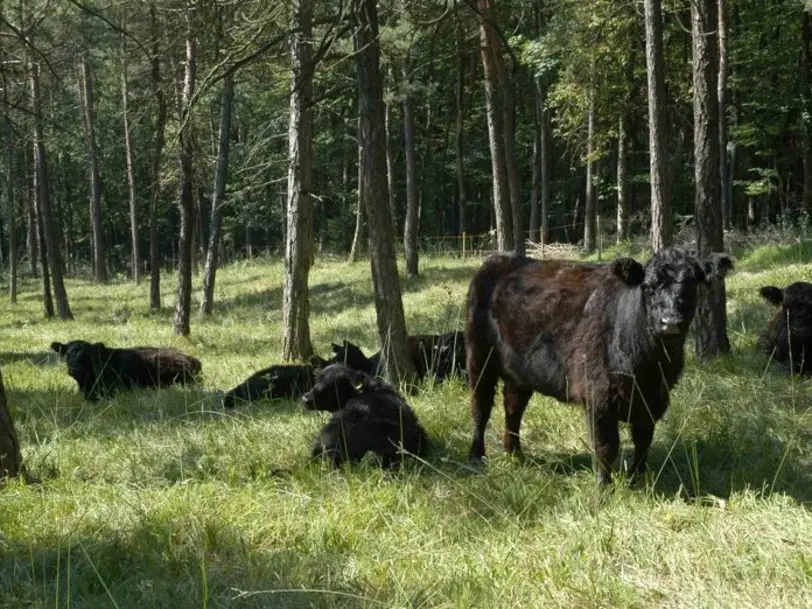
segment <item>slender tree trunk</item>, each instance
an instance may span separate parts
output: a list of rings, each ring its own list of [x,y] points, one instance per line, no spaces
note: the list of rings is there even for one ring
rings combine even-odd
[[[7,401],[5,390],[1,372],[0,374],[0,479],[14,477],[24,473],[22,462],[22,457],[16,432]]]
[[[458,222],[457,231],[460,236],[466,231],[466,198],[464,164],[464,126],[465,100],[464,96],[465,86],[465,70],[464,35],[459,28],[457,40],[458,64],[455,95],[456,105],[455,128],[455,154],[456,188],[458,215]]]
[[[360,134],[360,117],[359,115],[358,124],[357,168],[357,183],[356,220],[352,244],[349,258],[350,262],[356,262],[360,257],[363,243],[366,239],[366,212],[363,198],[364,194],[361,187],[362,179],[363,155],[363,151]]]
[[[394,232],[389,208],[385,168],[384,113],[379,62],[379,42],[377,4],[375,0],[354,0],[356,26],[356,46],[360,51],[355,55],[358,76],[360,137],[363,152],[360,188],[367,213],[373,285],[382,358],[388,379],[392,382],[413,382],[416,372],[407,344],[407,333],[396,259]]]
[[[128,107],[128,85],[126,47],[122,36],[122,60],[121,75],[122,107],[126,165],[130,218],[131,254],[132,265],[131,270],[133,279],[137,286],[141,279],[141,272],[139,242],[137,204],[133,155]]]
[[[584,214],[584,233],[583,250],[587,253],[593,252],[596,248],[596,203],[594,193],[595,167],[595,162],[593,158],[594,152],[595,126],[595,110],[593,97],[594,93],[590,92],[590,97],[588,113],[587,157],[586,172],[586,184]]]
[[[617,220],[616,243],[619,244],[623,241],[628,238],[629,208],[628,193],[628,169],[627,165],[628,157],[628,123],[626,110],[621,113],[618,123],[618,133],[617,144],[618,148],[617,157]]]
[[[696,185],[695,210],[697,225],[697,245],[700,257],[724,250],[723,239],[721,197],[721,183],[719,173],[719,124],[717,90],[718,63],[716,29],[718,24],[716,0],[693,0],[691,5],[693,50],[693,92],[695,180]],[[718,280],[706,288],[700,287],[695,326],[696,330],[696,351],[698,359],[705,361],[730,351],[730,346],[726,331],[726,304],[724,280]]]
[[[540,238],[543,243],[548,243],[550,240],[549,217],[551,193],[550,185],[552,180],[550,157],[551,159],[550,144],[550,139],[551,135],[549,110],[547,106],[546,97],[546,92],[543,88],[541,92],[540,131],[540,165],[541,193],[540,226]],[[537,87],[541,87],[541,83],[537,82]]]
[[[216,273],[219,264],[218,253],[220,245],[221,227],[221,215],[220,210],[224,204],[230,144],[231,125],[233,113],[234,79],[233,72],[228,72],[224,78],[221,100],[217,164],[215,169],[214,186],[211,209],[209,239],[204,272],[202,297],[200,311],[201,315],[211,315],[213,308],[214,292]]]
[[[392,127],[392,110],[395,105],[395,101],[391,100],[385,104],[386,157],[387,169],[387,180],[389,192],[389,203],[395,234],[399,234],[398,225],[398,216],[395,177],[395,148],[393,140]],[[395,86],[394,72],[390,66],[389,73],[390,86],[392,96],[394,96],[396,87]]]
[[[541,110],[540,87],[538,82],[539,78],[534,76],[533,142],[530,205],[529,237],[531,242],[536,243],[540,243],[540,215],[541,167]]]
[[[33,187],[33,155],[29,153],[31,149],[27,152],[24,152],[22,156],[24,167],[24,192],[26,216],[26,248],[29,261],[30,271],[34,278],[39,278],[38,265],[38,259],[39,255],[36,213],[36,194]]]
[[[192,233],[194,229],[194,202],[193,149],[191,127],[191,103],[195,88],[196,68],[196,41],[192,21],[192,6],[188,3],[185,10],[186,32],[186,57],[182,100],[181,127],[179,135],[180,145],[180,163],[179,172],[180,194],[179,198],[180,218],[180,232],[178,248],[178,277],[176,307],[174,317],[174,332],[179,335],[188,336],[190,332],[190,316],[192,281]]]
[[[287,230],[284,277],[282,338],[283,346],[283,360],[305,360],[313,355],[309,324],[309,307],[308,278],[312,260],[313,242],[313,209],[311,196],[312,178],[312,142],[313,120],[312,114],[313,66],[311,44],[314,0],[294,0],[292,6],[292,26],[300,31],[292,36],[291,47],[292,73],[292,89],[290,101],[288,148]]]
[[[648,102],[651,199],[651,241],[653,250],[657,251],[672,244],[671,197],[671,190],[666,149],[666,99],[664,67],[662,15],[660,0],[644,0],[646,40],[646,58],[648,81]]]
[[[480,50],[483,64],[485,95],[492,169],[493,199],[497,238],[497,248],[501,251],[513,249],[515,244],[507,179],[505,148],[504,103],[494,50],[496,35],[493,29],[493,13],[492,0],[477,0],[480,20]]]
[[[419,276],[418,261],[418,249],[417,244],[420,202],[418,192],[418,185],[417,166],[415,156],[414,127],[414,102],[411,90],[411,81],[407,58],[402,67],[402,82],[405,89],[403,103],[404,148],[406,183],[406,216],[404,224],[404,250],[407,276],[412,278]]]
[[[494,48],[494,55],[498,69],[502,70],[503,99],[505,151],[505,162],[510,200],[510,206],[514,241],[513,250],[520,255],[524,255],[526,248],[520,182],[516,153],[515,138],[515,85],[512,78],[505,72],[504,62],[499,48]],[[495,36],[493,40],[499,42]]]
[[[49,319],[54,317],[54,307],[51,286],[50,272],[48,256],[48,248],[45,233],[42,203],[41,198],[41,178],[36,169],[32,174],[35,221],[37,234],[38,248],[42,273],[43,297],[43,311],[45,318]],[[34,153],[36,156],[36,148],[34,148]]]
[[[86,50],[82,52],[81,63],[81,68],[85,126],[87,144],[91,186],[90,209],[90,215],[93,246],[94,281],[104,284],[107,280],[104,234],[102,224],[101,195],[101,185],[99,169],[98,150],[95,134],[94,101],[88,54]]]
[[[801,134],[802,139],[803,182],[802,201],[802,209],[807,212],[812,211],[812,117],[812,91],[810,87],[810,75],[812,75],[812,17],[807,10],[802,10],[802,31],[801,60],[799,80],[803,105]]]
[[[150,279],[150,309],[155,311],[161,309],[160,278],[161,254],[158,227],[158,209],[161,193],[161,167],[162,157],[165,140],[165,128],[167,117],[167,106],[161,79],[160,64],[159,32],[155,4],[151,2],[150,7],[151,35],[151,84],[155,101],[156,111],[156,116],[153,134],[152,159],[150,176],[151,180],[149,219]]]
[[[6,141],[7,153],[6,194],[9,249],[9,301],[11,305],[17,303],[17,233],[16,229],[17,215],[17,204],[15,194],[15,160],[14,133],[11,118],[8,112],[8,106],[7,89],[4,89],[4,98],[6,110],[5,118],[7,142]]]
[[[729,193],[727,187],[728,164],[727,159],[727,91],[728,69],[728,49],[727,0],[718,0],[718,44],[719,48],[718,87],[719,151],[720,193],[723,229],[731,226],[731,206],[728,197]]]
[[[34,175],[36,179],[36,192],[37,206],[41,213],[44,243],[47,248],[47,255],[57,312],[60,319],[64,320],[73,319],[63,281],[62,263],[59,248],[59,241],[51,209],[47,162],[42,125],[39,79],[39,64],[32,60],[29,75],[31,89],[32,111],[34,118],[34,130],[33,134],[34,152]]]

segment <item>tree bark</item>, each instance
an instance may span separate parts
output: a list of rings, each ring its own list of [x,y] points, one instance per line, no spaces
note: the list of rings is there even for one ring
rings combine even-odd
[[[43,237],[47,250],[47,255],[57,313],[60,319],[64,320],[73,319],[63,281],[62,263],[59,248],[59,241],[51,210],[47,163],[42,124],[41,103],[39,80],[39,64],[32,60],[30,61],[29,78],[31,90],[32,112],[34,119],[33,143],[34,147],[34,175],[36,179],[35,192],[43,226]]]
[[[29,262],[30,271],[33,278],[38,278],[39,274],[38,267],[38,258],[39,254],[37,230],[36,211],[36,194],[33,188],[32,183],[33,177],[32,158],[26,152],[23,156],[25,163],[25,190],[24,194],[25,198],[26,222],[26,250]]]
[[[629,209],[628,192],[628,123],[626,110],[621,113],[618,123],[617,154],[617,218],[616,243],[619,244],[628,238]]]
[[[497,69],[502,71],[504,125],[505,150],[505,161],[510,201],[510,207],[514,240],[513,250],[520,255],[524,255],[526,250],[520,181],[516,155],[515,134],[515,86],[513,80],[505,70],[501,50],[497,45],[494,49],[494,56]],[[493,40],[498,45],[498,40],[495,36]]]
[[[219,262],[218,257],[221,233],[221,209],[224,205],[230,146],[230,135],[233,112],[234,80],[233,72],[229,72],[224,76],[221,100],[217,164],[215,169],[214,184],[210,220],[209,239],[203,278],[203,290],[200,311],[201,315],[211,315],[213,310],[214,290],[217,270]]]
[[[24,473],[22,462],[22,457],[16,432],[7,401],[5,390],[1,372],[0,374],[0,479],[14,477]]]
[[[530,207],[529,238],[532,243],[540,243],[540,214],[541,178],[541,110],[542,105],[539,81],[539,77],[534,77],[533,83],[534,87],[533,137]]]
[[[466,230],[466,197],[464,163],[464,132],[465,100],[464,96],[465,84],[465,70],[464,37],[460,27],[457,38],[457,50],[458,54],[456,86],[455,91],[456,112],[455,121],[455,156],[456,190],[458,214],[458,235],[462,235]]]
[[[98,283],[105,283],[107,279],[104,235],[102,223],[101,196],[101,184],[99,168],[98,149],[95,133],[94,100],[89,61],[88,51],[84,50],[81,57],[81,69],[84,110],[85,129],[91,187],[90,192],[90,219],[93,247],[93,260],[94,280]]]
[[[132,260],[131,270],[133,281],[138,285],[141,279],[141,274],[137,204],[133,155],[128,107],[129,103],[127,67],[127,49],[122,35],[122,55],[121,78],[122,104],[126,166],[130,217],[131,254]]]
[[[716,0],[693,0],[691,5],[693,53],[694,156],[695,160],[695,213],[697,225],[697,245],[699,256],[704,257],[713,252],[722,252],[724,247],[723,240],[721,198],[721,183],[719,173],[719,124],[717,90],[718,61],[716,28],[718,24]],[[726,331],[725,280],[717,280],[706,288],[700,287],[695,326],[696,330],[696,351],[699,361],[706,361],[730,351],[730,346]]]
[[[179,335],[188,336],[190,332],[190,317],[192,278],[192,233],[194,229],[194,196],[193,155],[191,115],[191,103],[195,88],[196,68],[196,42],[192,19],[192,6],[188,3],[185,10],[186,32],[186,57],[182,98],[181,127],[179,134],[180,152],[179,184],[180,233],[178,247],[178,277],[176,307],[174,317],[174,332]]]
[[[646,41],[646,56],[648,88],[649,140],[651,196],[651,238],[652,250],[657,251],[672,244],[671,197],[671,189],[666,150],[666,99],[664,67],[662,14],[660,0],[644,0]]]
[[[17,234],[16,227],[17,203],[15,195],[15,156],[13,124],[8,111],[8,104],[7,89],[4,88],[4,98],[6,110],[5,118],[7,142],[6,141],[7,154],[6,194],[9,249],[9,301],[11,305],[17,303],[17,281],[18,277],[17,260]]]
[[[722,220],[723,229],[731,226],[731,205],[729,199],[729,192],[727,188],[728,163],[727,156],[727,92],[728,70],[728,47],[727,0],[718,0],[718,85],[719,155],[720,193]]]
[[[45,318],[50,319],[54,317],[54,307],[52,294],[48,255],[47,257],[48,248],[45,234],[43,212],[40,191],[41,193],[41,178],[36,170],[32,173],[33,189],[32,187],[34,210],[35,222],[37,234],[38,249],[42,273],[41,277],[43,288],[43,311]],[[36,142],[35,144],[34,155],[36,155]]]
[[[812,17],[807,10],[802,10],[802,37],[799,82],[803,107],[801,136],[802,136],[803,187],[802,196],[802,209],[807,212],[812,211],[812,117],[812,90],[810,90],[812,70]]]
[[[360,49],[355,55],[358,79],[360,130],[360,140],[363,153],[360,186],[369,224],[369,240],[378,329],[382,358],[386,375],[390,382],[414,382],[416,371],[408,350],[406,325],[396,260],[394,233],[389,209],[385,165],[384,116],[379,60],[379,40],[377,6],[376,0],[354,0],[354,13],[356,21],[356,48]]]
[[[549,219],[551,171],[550,154],[550,118],[546,100],[546,91],[541,89],[540,99],[541,103],[540,116],[540,177],[541,181],[540,238],[542,243],[548,243],[550,239]],[[541,83],[537,81],[537,87],[541,88]]]
[[[504,104],[498,69],[496,65],[497,58],[494,49],[498,42],[492,25],[494,16],[492,0],[477,0],[480,23],[480,51],[483,63],[485,96],[491,159],[493,194],[492,194],[497,236],[497,248],[501,251],[514,249],[515,243],[507,179],[505,148]]]
[[[404,249],[407,277],[412,278],[419,276],[417,239],[419,228],[419,205],[417,166],[415,156],[414,125],[414,101],[411,90],[411,81],[409,70],[408,59],[405,59],[402,68],[403,104],[404,149],[406,184],[406,215],[404,225]]]
[[[392,135],[392,114],[395,101],[391,99],[385,105],[385,123],[386,145],[387,180],[389,192],[389,204],[392,217],[394,231],[397,236],[398,232],[398,216],[396,192],[395,177],[395,149]],[[389,73],[391,95],[394,96],[396,87],[395,84],[394,72],[390,66]]]
[[[292,4],[292,27],[299,30],[291,39],[292,87],[290,102],[288,150],[287,227],[283,294],[282,355],[285,360],[306,360],[314,354],[310,334],[308,281],[313,249],[313,208],[311,195],[312,179],[312,135],[313,129],[312,100],[314,67],[312,57],[311,43],[314,0],[294,0]]]
[[[583,248],[584,252],[589,253],[593,252],[596,248],[596,205],[594,193],[595,165],[594,159],[595,119],[594,92],[590,91],[590,96],[587,121],[588,122],[587,145],[586,182],[584,213],[584,233]]]
[[[366,214],[361,185],[362,181],[363,151],[361,143],[361,124],[359,115],[358,122],[358,131],[357,135],[358,139],[357,152],[357,183],[356,220],[352,244],[349,258],[350,262],[356,262],[360,257],[363,243],[366,239]]]
[[[153,134],[151,177],[149,220],[150,278],[150,309],[157,312],[161,307],[160,282],[160,267],[161,263],[160,246],[158,227],[158,206],[161,194],[161,167],[162,157],[165,140],[165,128],[167,117],[167,106],[161,79],[160,64],[159,32],[155,4],[151,2],[150,7],[151,35],[151,81],[156,109],[156,117]]]

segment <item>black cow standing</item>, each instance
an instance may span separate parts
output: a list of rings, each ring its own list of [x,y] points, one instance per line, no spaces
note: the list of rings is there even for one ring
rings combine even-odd
[[[771,286],[762,287],[760,291],[761,296],[778,308],[769,322],[766,330],[759,340],[759,346],[778,361],[787,363],[793,372],[803,374],[812,374],[812,284],[805,282],[796,282],[783,289]]]
[[[118,390],[139,387],[156,387],[193,382],[202,369],[202,365],[199,360],[173,348],[138,347],[130,348],[108,348],[102,342],[91,343],[77,339],[64,344],[56,342],[51,343],[51,349],[65,358],[69,375],[75,379],[83,395],[87,400],[95,401],[104,396],[110,396]]]
[[[319,372],[313,389],[302,397],[303,406],[309,410],[319,410],[333,413],[329,421],[320,431],[312,449],[312,457],[327,456],[335,467],[346,461],[359,462],[368,451],[380,456],[384,468],[400,464],[404,453],[421,456],[427,448],[427,436],[413,411],[400,395],[384,381],[341,364],[332,364]]]
[[[250,402],[260,399],[281,399],[286,398],[297,399],[312,388],[314,381],[314,373],[317,368],[328,365],[327,361],[319,357],[315,356],[306,364],[275,365],[259,371],[252,375],[242,383],[231,390],[224,396],[223,403],[226,408],[233,408],[237,402]]]
[[[506,427],[502,441],[506,452],[520,451],[520,422],[533,391],[584,406],[589,434],[595,449],[599,483],[611,482],[612,465],[619,452],[619,422],[629,422],[635,447],[632,474],[644,472],[655,425],[669,406],[669,392],[683,371],[685,339],[697,305],[697,286],[723,276],[734,265],[728,256],[718,253],[703,261],[676,249],[666,249],[654,254],[644,267],[632,259],[619,259],[607,265],[554,260],[542,261],[520,256],[496,255],[486,260],[471,282],[468,298],[466,337],[467,363],[474,429],[470,458],[478,462],[485,454],[484,434],[492,409],[497,381],[502,378]]]

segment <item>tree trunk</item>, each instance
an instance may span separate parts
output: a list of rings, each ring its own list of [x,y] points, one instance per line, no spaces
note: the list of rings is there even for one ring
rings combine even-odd
[[[540,177],[541,181],[540,240],[544,243],[548,243],[550,239],[549,219],[550,197],[551,170],[550,157],[550,119],[549,112],[546,101],[546,91],[542,89],[540,97],[541,104],[540,117]],[[537,81],[537,87],[541,87],[541,83]]]
[[[411,81],[409,72],[408,59],[405,59],[402,68],[402,81],[404,89],[403,108],[404,146],[406,185],[406,215],[404,225],[404,250],[407,276],[411,278],[419,276],[418,261],[418,248],[417,244],[420,202],[417,189],[418,181],[415,153],[414,130],[414,102],[411,90]]]
[[[587,154],[586,175],[586,183],[584,213],[584,233],[583,248],[584,252],[589,253],[593,252],[596,248],[596,203],[594,193],[595,165],[594,159],[595,121],[594,93],[590,92],[590,98],[588,112]]]
[[[807,212],[812,211],[812,117],[812,90],[810,90],[810,76],[812,72],[812,17],[807,10],[802,10],[802,27],[801,61],[799,79],[803,104],[801,136],[802,135],[803,180],[802,203],[802,209]]]
[[[224,78],[221,101],[219,129],[218,154],[215,172],[209,231],[209,240],[206,258],[203,281],[203,290],[200,311],[201,315],[211,315],[213,310],[214,289],[217,269],[219,264],[218,255],[220,245],[221,225],[221,215],[220,210],[224,204],[230,144],[231,125],[233,113],[234,79],[233,72],[228,72]]]
[[[180,233],[178,247],[178,277],[176,307],[174,317],[174,332],[179,335],[188,336],[190,332],[190,317],[192,278],[192,233],[194,229],[194,195],[193,156],[191,114],[191,103],[195,88],[196,66],[196,43],[192,20],[192,6],[188,3],[185,10],[186,32],[186,57],[182,101],[181,128],[179,133],[180,153],[179,181],[180,185],[179,203],[180,215]]]
[[[17,204],[15,194],[15,178],[16,174],[15,165],[14,133],[11,118],[8,112],[8,105],[7,90],[4,90],[4,98],[6,109],[5,117],[7,142],[7,160],[6,191],[9,250],[9,301],[11,305],[17,303],[17,233],[16,228]]]
[[[541,101],[539,77],[534,77],[533,141],[530,204],[529,238],[532,243],[540,243],[540,223],[539,214],[541,183]]]
[[[515,85],[512,78],[506,73],[500,48],[496,47],[493,51],[497,68],[502,70],[503,101],[505,150],[505,163],[508,181],[508,188],[510,199],[510,207],[514,240],[513,250],[520,255],[524,255],[526,248],[520,182],[516,155],[515,134]],[[494,42],[499,40],[494,36]]]
[[[122,109],[123,119],[125,152],[130,218],[131,253],[132,261],[131,271],[134,282],[138,285],[141,279],[141,268],[140,261],[139,240],[135,178],[133,162],[133,156],[128,107],[128,85],[126,47],[122,36],[122,64],[121,71]]]
[[[629,209],[628,192],[628,126],[627,113],[624,109],[618,122],[618,133],[617,144],[618,148],[617,157],[617,220],[616,243],[619,244],[628,238]]]
[[[312,60],[311,43],[314,0],[294,0],[292,7],[292,26],[299,31],[292,36],[291,47],[292,73],[292,90],[290,99],[287,207],[287,226],[283,297],[282,354],[284,360],[307,360],[313,353],[309,324],[309,307],[308,278],[311,264],[313,247],[313,209],[311,196],[312,178],[312,134],[313,130],[312,99],[314,66]]]
[[[8,405],[1,372],[0,375],[0,479],[5,478],[15,477],[23,473],[22,458],[18,439]]]
[[[646,40],[646,56],[648,88],[649,140],[651,196],[651,242],[654,252],[672,244],[671,187],[668,172],[666,148],[666,99],[664,67],[662,14],[660,0],[644,0]]]
[[[379,42],[377,4],[375,0],[354,0],[356,26],[356,47],[360,50],[355,55],[358,79],[360,130],[360,139],[363,152],[360,186],[369,224],[369,240],[378,329],[382,356],[387,378],[393,383],[401,381],[411,383],[415,378],[416,371],[408,350],[406,325],[396,259],[394,232],[389,208],[385,167],[384,114],[379,62]]]
[[[723,229],[731,227],[731,206],[728,198],[729,192],[727,188],[728,165],[727,158],[727,91],[728,69],[728,53],[727,0],[718,0],[718,48],[719,54],[718,59],[719,63],[718,70],[718,110],[719,132],[719,161],[720,185],[720,197]]]
[[[392,109],[395,104],[394,100],[391,100],[385,104],[386,155],[387,171],[387,180],[389,192],[389,204],[392,217],[394,231],[397,236],[398,232],[398,217],[395,178],[395,148],[391,131],[392,123]],[[394,71],[390,68],[389,72],[390,80],[391,95],[394,96],[396,87],[395,86]]]
[[[718,63],[716,29],[718,24],[716,0],[693,0],[691,5],[693,53],[694,156],[695,160],[695,213],[697,225],[697,245],[699,256],[704,257],[713,252],[723,252],[723,238],[721,200],[721,183],[719,173],[719,124],[717,90]],[[699,361],[706,361],[729,351],[730,347],[726,331],[726,305],[724,280],[718,280],[706,288],[700,287],[695,326],[696,330],[696,352]]]
[[[494,45],[498,43],[493,27],[493,13],[492,0],[477,0],[480,22],[480,50],[483,64],[486,110],[491,158],[493,193],[492,197],[495,217],[498,251],[505,251],[514,248],[515,244],[507,180],[505,149],[504,103],[494,49]]]
[[[49,263],[47,254],[48,250],[45,233],[41,197],[41,178],[36,170],[32,174],[33,186],[32,190],[34,201],[34,210],[37,235],[38,247],[42,272],[43,298],[43,312],[45,317],[49,319],[54,317],[54,307],[51,286]],[[36,142],[34,152],[36,155]]]
[[[39,79],[40,66],[31,59],[29,72],[34,130],[33,134],[34,152],[34,175],[36,179],[35,189],[38,208],[41,212],[44,242],[47,248],[47,257],[56,304],[57,314],[61,320],[73,319],[63,281],[62,263],[59,248],[59,241],[51,210],[47,163],[42,124]]]
[[[93,249],[93,260],[94,280],[98,283],[105,283],[107,279],[104,236],[102,224],[101,195],[101,185],[99,169],[98,149],[95,135],[94,100],[88,54],[86,50],[81,55],[81,69],[84,109],[85,129],[87,144],[91,188],[90,205],[90,214]]]
[[[357,168],[357,183],[356,220],[352,244],[349,258],[350,262],[356,262],[360,258],[361,250],[366,239],[366,214],[361,185],[362,180],[363,152],[360,131],[361,126],[359,115],[358,124]]]
[[[33,187],[33,155],[25,151],[22,156],[24,164],[24,190],[26,217],[26,248],[31,273],[34,279],[39,277],[38,266],[38,259],[39,255],[36,208],[36,194]]]
[[[149,220],[150,276],[150,309],[157,312],[161,307],[160,282],[160,269],[161,261],[158,225],[158,206],[161,194],[161,165],[163,149],[165,141],[165,128],[167,117],[167,105],[161,81],[159,35],[155,4],[151,2],[150,7],[151,34],[152,38],[151,59],[151,82],[156,108],[156,117],[153,134],[150,199]]]
[[[462,235],[466,230],[466,198],[464,164],[464,128],[465,105],[464,90],[465,63],[464,46],[464,35],[458,30],[457,46],[458,56],[458,64],[455,95],[456,106],[455,127],[455,158],[456,187],[458,215],[458,235]]]

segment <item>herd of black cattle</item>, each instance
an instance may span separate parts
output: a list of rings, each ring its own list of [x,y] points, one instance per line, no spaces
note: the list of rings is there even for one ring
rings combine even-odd
[[[734,265],[729,255],[715,254],[705,260],[673,247],[655,253],[645,265],[624,257],[605,265],[500,254],[489,257],[472,278],[467,299],[465,332],[410,336],[407,343],[420,379],[441,380],[456,374],[468,377],[474,428],[470,459],[479,462],[485,454],[484,434],[492,410],[497,383],[502,378],[505,416],[504,449],[512,454],[520,451],[520,426],[525,408],[534,392],[583,405],[600,484],[611,482],[612,465],[619,452],[619,422],[628,423],[635,449],[630,476],[643,474],[656,423],[669,405],[669,393],[683,372],[685,339],[697,307],[699,287],[723,278]],[[402,395],[378,377],[381,353],[367,357],[359,347],[345,340],[328,361],[317,357],[302,365],[278,365],[259,371],[223,396],[226,409],[261,398],[300,399],[306,409],[333,412],[314,443],[312,456],[328,458],[336,466],[374,452],[384,466],[397,465],[404,455],[424,455],[428,446],[427,435]],[[202,368],[201,361],[172,348],[110,348],[101,343],[74,341],[50,345],[62,357],[85,398],[94,401],[123,389],[195,382]],[[812,351],[812,283],[796,282],[783,289],[771,286],[761,288],[760,295],[777,308],[758,344],[774,360],[787,363],[794,373],[812,374],[812,364],[805,356]]]

